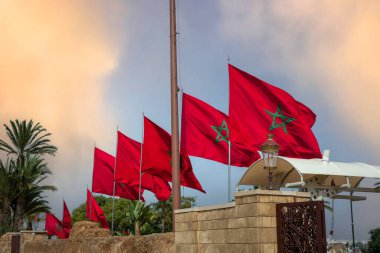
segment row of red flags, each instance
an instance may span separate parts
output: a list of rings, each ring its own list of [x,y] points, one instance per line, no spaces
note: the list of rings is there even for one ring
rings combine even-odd
[[[69,238],[70,233],[72,226],[72,221],[70,213],[64,200],[63,203],[63,214],[62,221],[60,221],[57,217],[52,214],[48,212],[46,212],[45,226],[45,230],[46,230],[48,235],[53,236],[57,236],[58,238],[63,239]]]
[[[266,139],[268,133],[273,133],[276,141],[280,146],[279,155],[298,158],[320,158],[321,154],[318,143],[311,129],[315,122],[316,116],[308,107],[294,99],[290,94],[251,75],[231,65],[228,65],[230,90],[229,109],[228,116],[204,102],[187,94],[183,94],[182,103],[182,112],[180,162],[181,171],[180,175],[181,185],[205,192],[194,174],[190,160],[188,155],[200,157],[228,164],[228,154],[230,146],[231,165],[242,167],[247,167],[260,158],[259,151],[262,144]],[[158,200],[166,201],[171,193],[171,188],[168,182],[172,182],[171,153],[171,136],[163,129],[144,116],[144,141],[143,145],[118,131],[116,158],[98,148],[94,149],[94,159],[92,191],[98,193],[134,200],[140,199],[144,201],[142,194],[145,189],[154,193]],[[87,197],[87,218],[101,223],[103,227],[108,228],[108,224],[102,211],[88,190]]]
[[[142,194],[144,190],[148,190],[154,193],[158,200],[165,201],[170,197],[171,192],[171,188],[168,182],[172,182],[171,165],[171,136],[163,129],[146,117],[144,117],[144,143],[142,147],[140,143],[128,137],[119,131],[117,133],[118,138],[117,143],[117,153],[116,158],[100,149],[95,147],[94,154],[94,163],[93,172],[92,191],[96,193],[100,193],[112,196],[116,196],[132,200],[143,199]],[[180,172],[181,185],[186,186],[204,192],[203,188],[194,174],[190,160],[188,155],[181,154],[181,174]],[[140,168],[142,173],[140,179]],[[115,195],[114,192],[114,183],[115,185]],[[142,153],[143,159],[140,158]]]
[[[229,116],[200,100],[187,94],[183,94],[182,103],[181,146],[181,185],[205,192],[194,174],[190,160],[189,155],[205,158],[227,164],[230,144],[231,165],[243,167],[249,166],[261,157],[258,152],[268,133],[272,132],[280,146],[280,155],[299,158],[317,158],[321,157],[319,146],[311,128],[315,122],[316,116],[309,108],[294,99],[290,94],[255,77],[229,64],[230,101],[229,106]],[[92,188],[93,192],[106,194],[112,196],[114,191],[113,187],[115,182],[115,196],[134,200],[141,199],[143,190],[148,190],[154,193],[158,199],[164,201],[170,197],[171,189],[169,183],[172,179],[171,156],[171,136],[163,129],[144,116],[144,141],[143,145],[118,131],[118,135],[116,158],[95,147],[94,154],[94,164]],[[140,179],[140,169],[142,174]]]

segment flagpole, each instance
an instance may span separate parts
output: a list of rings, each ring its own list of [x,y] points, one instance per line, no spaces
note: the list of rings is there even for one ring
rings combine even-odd
[[[91,222],[92,212],[92,198],[90,198],[90,220]],[[94,151],[93,164],[93,168],[94,170],[95,160],[95,155],[96,141],[94,144]],[[91,190],[91,197],[92,195],[92,191],[93,181],[93,177],[92,175]],[[87,190],[89,190],[88,184],[87,186]]]
[[[114,208],[115,198],[116,182],[115,178],[116,174],[116,169],[117,153],[118,137],[118,127],[117,125],[117,129],[116,136],[117,134],[116,148],[116,152],[114,168],[114,180],[113,189],[112,206],[112,215],[111,230],[113,233],[114,229]]]
[[[172,136],[171,140],[172,162],[172,191],[173,195],[172,212],[172,217],[173,231],[175,231],[175,214],[173,210],[180,209],[181,205],[180,186],[180,165],[179,142],[179,137],[178,114],[178,100],[177,67],[177,56],[176,39],[177,35],[176,28],[176,15],[175,0],[170,0],[170,62],[171,84],[171,130]]]
[[[231,202],[231,143],[229,139],[228,144],[228,203]]]
[[[91,190],[90,193],[91,194],[90,201],[90,221],[92,221],[92,208],[93,198],[93,194]]]
[[[142,178],[142,165],[143,151],[144,135],[144,111],[142,114],[143,118],[142,116],[142,138],[141,142],[140,159],[140,166],[139,170],[140,168],[139,175],[139,202],[141,199],[141,194]]]

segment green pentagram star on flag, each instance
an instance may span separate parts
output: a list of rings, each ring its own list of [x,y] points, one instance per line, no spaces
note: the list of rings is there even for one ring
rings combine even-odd
[[[270,127],[270,131],[279,127],[283,127],[284,132],[287,133],[286,125],[289,123],[290,123],[296,119],[284,115],[283,113],[280,105],[278,105],[277,110],[273,113],[267,110],[266,111],[268,114],[272,116],[272,123]],[[278,118],[282,120],[282,123],[278,124],[276,123],[276,119]]]
[[[217,133],[216,140],[215,138],[216,143],[218,143],[222,141],[224,141],[228,143],[229,134],[229,130],[227,124],[225,120],[223,120],[221,126],[211,126],[211,128]],[[225,135],[223,135],[223,131],[225,131]]]

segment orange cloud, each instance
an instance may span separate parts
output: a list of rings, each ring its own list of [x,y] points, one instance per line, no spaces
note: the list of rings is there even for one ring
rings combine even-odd
[[[303,89],[309,89],[326,101],[336,116],[336,123],[344,127],[345,138],[349,139],[359,135],[378,150],[380,145],[376,137],[380,126],[380,119],[378,111],[380,92],[380,81],[379,68],[380,50],[378,45],[380,38],[378,31],[380,24],[380,1],[299,1],[295,0],[277,1],[244,1],[239,5],[227,0],[223,0],[220,6],[222,20],[219,27],[221,36],[243,45],[249,58],[249,52],[258,51],[264,55],[260,61],[266,61],[275,72],[283,71],[288,73],[292,81],[301,85]],[[317,124],[328,124],[325,122],[317,122]]]
[[[53,143],[58,146],[58,153],[56,158],[51,159],[50,167],[54,170],[54,175],[50,180],[57,182],[59,188],[65,183],[74,185],[84,179],[83,173],[91,177],[91,168],[83,166],[91,164],[92,148],[95,140],[109,144],[115,141],[112,134],[115,132],[116,124],[113,114],[107,111],[104,102],[105,80],[118,64],[118,57],[121,44],[115,37],[115,32],[110,19],[124,11],[116,0],[112,8],[119,8],[113,13],[105,13],[111,10],[106,1],[54,1],[48,0],[36,1],[6,0],[0,2],[0,25],[1,29],[0,50],[0,119],[1,123],[8,123],[10,119],[33,119],[39,122],[53,134]],[[91,178],[86,178],[89,183]]]

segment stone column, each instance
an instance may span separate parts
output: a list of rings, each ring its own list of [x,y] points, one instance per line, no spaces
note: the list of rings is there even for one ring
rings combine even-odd
[[[214,252],[229,253],[242,252],[277,253],[276,207],[276,203],[290,203],[309,200],[309,193],[287,191],[261,190],[255,190],[251,191],[243,191],[235,193],[235,203],[230,203],[222,205],[176,210],[176,224],[175,241],[177,253],[203,253]]]

